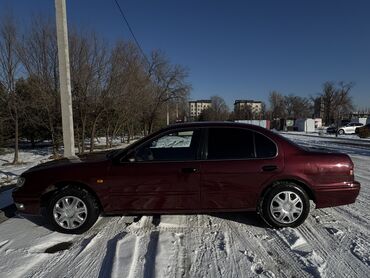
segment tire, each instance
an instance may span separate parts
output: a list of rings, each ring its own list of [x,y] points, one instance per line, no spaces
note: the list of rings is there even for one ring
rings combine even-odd
[[[46,211],[48,220],[56,231],[71,234],[80,234],[88,230],[94,225],[100,213],[100,209],[96,199],[86,190],[78,187],[66,187],[57,191],[51,198]]]
[[[296,227],[302,224],[306,219],[310,210],[310,204],[309,199],[305,191],[299,186],[293,183],[289,183],[285,184],[280,184],[271,188],[265,195],[262,201],[261,210],[261,215],[263,219],[269,226],[277,228],[290,227]]]
[[[338,132],[339,135],[341,135],[345,134],[345,131],[342,129],[341,128]]]

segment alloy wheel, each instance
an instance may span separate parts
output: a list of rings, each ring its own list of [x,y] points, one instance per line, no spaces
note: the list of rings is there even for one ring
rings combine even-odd
[[[87,208],[85,203],[80,199],[74,196],[64,196],[57,201],[54,206],[53,211],[53,216],[56,223],[61,227],[65,229],[75,229],[79,227],[86,221],[88,214]]]
[[[271,201],[270,206],[270,212],[273,218],[277,221],[282,224],[288,224],[292,223],[298,219],[301,215],[303,211],[303,204],[302,200],[300,196],[294,192],[290,191],[282,191],[275,195]]]

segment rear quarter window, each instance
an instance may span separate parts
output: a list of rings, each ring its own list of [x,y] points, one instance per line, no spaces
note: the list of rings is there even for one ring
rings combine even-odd
[[[261,134],[256,132],[255,135],[255,140],[256,154],[257,158],[271,158],[276,156],[277,154],[277,149],[276,145],[272,140]]]

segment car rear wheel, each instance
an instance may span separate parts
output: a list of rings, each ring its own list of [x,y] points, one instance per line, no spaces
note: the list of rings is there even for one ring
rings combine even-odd
[[[262,207],[262,217],[268,225],[279,228],[284,227],[296,227],[303,223],[307,217],[309,213],[310,204],[309,199],[307,195],[303,189],[297,185],[293,184],[285,184],[273,187],[270,191],[269,190],[263,200]]]
[[[342,135],[346,133],[345,132],[343,129],[340,129],[338,132],[338,134]]]
[[[84,189],[67,187],[55,193],[51,199],[47,208],[47,213],[49,221],[56,230],[65,233],[79,234],[88,230],[96,221],[100,212],[96,199]]]

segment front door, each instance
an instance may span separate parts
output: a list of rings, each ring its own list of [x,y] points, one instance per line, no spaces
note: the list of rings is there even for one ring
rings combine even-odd
[[[139,211],[144,212],[179,211],[196,210],[200,208],[200,165],[197,159],[200,133],[198,130],[179,130],[164,134],[155,138],[141,146],[126,157],[123,157],[120,163],[112,166],[109,173],[110,195],[112,211]]]

